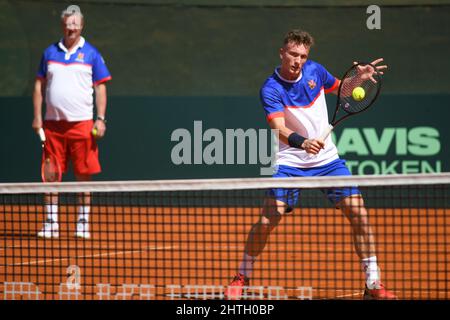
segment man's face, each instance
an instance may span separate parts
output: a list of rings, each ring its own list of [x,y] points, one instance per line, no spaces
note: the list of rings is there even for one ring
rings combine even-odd
[[[294,42],[290,42],[280,49],[281,69],[281,75],[288,80],[294,80],[298,78],[300,74],[302,68],[308,57],[310,48],[302,44],[298,44]]]
[[[83,23],[81,17],[78,15],[72,15],[65,18],[62,24],[64,36],[65,39],[70,40],[75,40],[79,37],[80,37],[82,29],[83,29]]]

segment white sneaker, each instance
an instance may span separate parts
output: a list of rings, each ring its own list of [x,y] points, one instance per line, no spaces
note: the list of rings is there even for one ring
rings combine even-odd
[[[91,236],[89,230],[89,225],[87,221],[83,219],[82,219],[77,222],[77,230],[75,234],[75,236],[80,238],[89,239]]]
[[[59,236],[59,224],[49,219],[44,223],[44,224],[43,228],[38,232],[37,236],[41,238],[58,238]]]

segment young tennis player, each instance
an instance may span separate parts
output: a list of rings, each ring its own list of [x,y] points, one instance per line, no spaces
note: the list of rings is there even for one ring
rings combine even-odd
[[[264,83],[260,92],[260,97],[270,128],[279,130],[280,143],[276,165],[278,170],[273,176],[282,178],[316,176],[347,176],[351,175],[343,160],[339,158],[337,150],[330,136],[324,141],[318,138],[328,126],[328,117],[325,94],[330,93],[337,94],[340,80],[331,75],[321,64],[307,59],[314,39],[306,31],[292,30],[287,33],[279,53],[281,64]],[[396,299],[395,295],[384,287],[381,280],[376,253],[374,237],[360,191],[354,186],[353,188],[336,188],[324,190],[326,196],[347,218],[351,225],[355,250],[360,260],[365,279],[364,299]],[[229,299],[241,299],[244,285],[248,287],[254,265],[265,246],[271,232],[278,224],[283,216],[293,210],[300,193],[300,189],[273,189],[268,191],[259,221],[253,225],[248,236],[243,257],[236,276],[226,290],[224,295]],[[379,65],[384,59],[378,59],[372,62],[378,72],[382,74],[387,65]],[[367,78],[371,78],[372,69],[367,67]]]

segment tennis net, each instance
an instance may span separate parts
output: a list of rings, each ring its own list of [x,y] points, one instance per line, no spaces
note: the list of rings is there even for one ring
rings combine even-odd
[[[224,292],[240,266],[248,234],[264,206],[271,212],[276,210],[264,201],[268,191],[274,188],[292,189],[301,187],[301,194],[292,214],[286,214],[270,235],[265,248],[254,263],[249,286],[243,292],[242,299],[362,299],[364,290],[365,278],[354,246],[352,225],[340,209],[328,200],[324,190],[357,186],[363,195],[373,236],[382,282],[401,299],[450,299],[450,260],[449,173],[439,174],[276,179],[272,178],[200,180],[125,181],[115,182],[0,184],[0,296],[5,299],[77,299],[84,300],[137,299],[164,300],[197,299],[225,299]],[[42,238],[37,236],[48,216],[43,195],[58,192],[58,237]],[[91,193],[90,212],[88,216],[89,238],[77,237],[78,193]],[[335,193],[327,195],[333,199]]]

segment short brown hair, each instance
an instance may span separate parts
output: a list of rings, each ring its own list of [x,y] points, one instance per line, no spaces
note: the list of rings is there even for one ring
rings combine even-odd
[[[312,36],[307,32],[299,29],[295,29],[291,30],[285,35],[283,45],[285,45],[291,42],[293,42],[297,44],[302,44],[308,47],[310,47],[314,45],[314,40]]]

